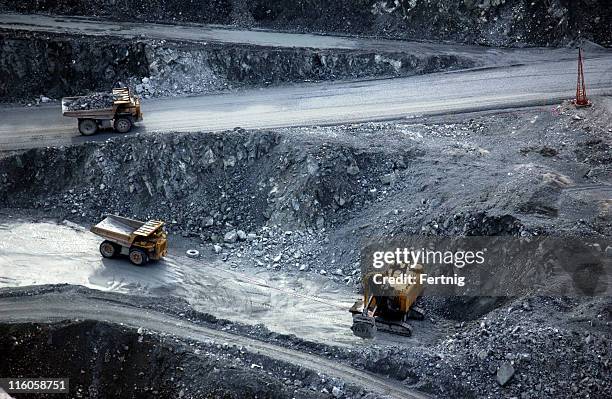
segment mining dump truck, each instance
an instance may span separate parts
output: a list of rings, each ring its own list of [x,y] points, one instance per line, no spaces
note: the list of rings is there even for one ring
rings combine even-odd
[[[114,215],[107,215],[103,220],[91,228],[91,232],[105,239],[100,245],[99,249],[102,256],[106,258],[112,258],[121,255],[127,255],[133,264],[139,266],[143,266],[150,260],[159,260],[167,255],[167,235],[163,228],[165,223],[163,221],[155,220],[144,222]]]
[[[114,88],[111,93],[100,93],[87,96],[69,97],[62,98],[62,115],[68,117],[73,117],[78,119],[78,127],[79,131],[82,135],[89,136],[97,133],[99,129],[111,128],[120,133],[125,133],[129,132],[135,123],[142,121],[143,116],[142,114],[140,100],[137,96],[133,95],[129,88]]]

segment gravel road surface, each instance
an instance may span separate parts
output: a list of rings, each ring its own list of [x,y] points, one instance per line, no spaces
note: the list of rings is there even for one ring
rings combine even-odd
[[[313,370],[322,372],[332,377],[341,379],[349,384],[362,387],[379,395],[386,395],[391,398],[414,399],[427,398],[427,395],[401,386],[399,382],[379,377],[367,372],[361,371],[336,361],[267,343],[254,339],[209,328],[158,312],[105,301],[99,301],[84,298],[78,301],[53,295],[42,295],[42,296],[10,298],[12,297],[0,298],[0,321],[6,322],[47,321],[55,321],[67,319],[91,319],[118,323],[136,328],[142,328],[197,341],[215,340],[243,346],[245,350],[271,358],[297,365]]]
[[[298,85],[264,89],[254,89],[225,94],[177,98],[152,99],[143,103],[144,120],[137,132],[157,132],[222,131],[238,127],[255,129],[310,125],[337,124],[373,120],[398,119],[430,114],[440,114],[557,103],[566,98],[571,98],[575,89],[575,61],[552,61],[520,66],[492,68],[483,70],[431,74],[407,78]],[[7,150],[77,143],[87,140],[105,140],[113,135],[100,135],[87,139],[79,136],[74,119],[62,117],[60,108],[55,105],[45,105],[35,108],[7,107],[0,109],[0,150]],[[589,60],[585,67],[590,95],[612,93],[612,53]]]

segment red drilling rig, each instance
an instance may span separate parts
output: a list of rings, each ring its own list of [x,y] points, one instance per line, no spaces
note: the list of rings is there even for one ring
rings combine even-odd
[[[579,47],[578,67],[578,71],[576,91],[576,98],[572,101],[576,107],[584,107],[592,105],[591,101],[587,98],[586,91],[586,87],[584,77],[584,73],[582,53],[582,49]]]

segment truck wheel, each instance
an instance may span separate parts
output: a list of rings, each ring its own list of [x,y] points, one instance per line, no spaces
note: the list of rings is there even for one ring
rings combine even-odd
[[[131,262],[135,265],[139,266],[143,266],[149,261],[148,256],[144,250],[138,249],[134,248],[136,249],[131,249],[129,252],[129,258]]]
[[[126,133],[130,131],[132,127],[132,123],[130,119],[128,118],[121,117],[114,120],[114,128],[117,132],[122,133]]]
[[[101,243],[99,248],[101,255],[105,258],[112,258],[116,256],[119,252],[119,250],[115,244],[107,240],[106,240]]]
[[[98,126],[96,121],[92,119],[79,119],[78,125],[79,131],[82,135],[88,136],[92,135],[96,133],[98,129]]]

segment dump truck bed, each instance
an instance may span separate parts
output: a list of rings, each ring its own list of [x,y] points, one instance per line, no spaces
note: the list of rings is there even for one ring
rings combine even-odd
[[[100,119],[113,119],[116,110],[112,107],[108,108],[102,108],[82,110],[71,110],[67,107],[67,103],[75,100],[82,97],[63,97],[62,100],[62,116],[81,118]]]
[[[100,222],[91,228],[92,232],[106,239],[117,243],[128,248],[137,236],[144,237],[148,237],[163,226],[165,222],[153,220],[145,222],[113,215],[108,215]]]

